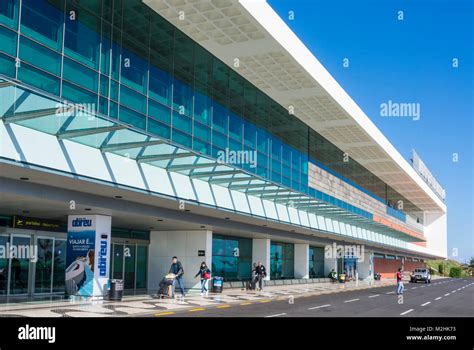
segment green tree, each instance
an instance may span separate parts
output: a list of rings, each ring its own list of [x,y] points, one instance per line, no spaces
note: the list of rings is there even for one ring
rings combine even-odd
[[[438,267],[438,271],[440,275],[444,275],[444,264],[442,263],[440,263]]]

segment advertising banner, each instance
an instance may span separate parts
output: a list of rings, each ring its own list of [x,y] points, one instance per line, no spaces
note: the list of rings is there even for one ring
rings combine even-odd
[[[110,247],[111,235],[111,217],[99,215],[73,215],[68,217],[68,235],[67,239],[66,272],[65,282],[67,294],[71,296],[96,297],[105,296],[107,289],[107,284],[109,276]]]

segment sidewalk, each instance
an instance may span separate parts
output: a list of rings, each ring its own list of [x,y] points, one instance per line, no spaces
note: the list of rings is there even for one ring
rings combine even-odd
[[[208,297],[201,297],[198,292],[192,291],[182,300],[162,299],[149,295],[125,296],[122,302],[117,302],[104,300],[100,301],[71,301],[67,300],[39,302],[29,302],[14,304],[0,304],[0,317],[115,317],[138,316],[148,314],[165,314],[170,311],[175,311],[206,306],[220,305],[250,302],[267,302],[273,300],[277,300],[325,294],[337,293],[347,291],[395,285],[395,280],[387,280],[368,282],[363,281],[342,283],[333,283],[329,282],[305,284],[270,286],[266,287],[263,292],[254,292],[237,289],[228,289],[219,294],[210,293]]]

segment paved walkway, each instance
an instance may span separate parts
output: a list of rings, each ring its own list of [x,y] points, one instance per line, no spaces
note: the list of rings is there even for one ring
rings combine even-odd
[[[272,300],[279,300],[294,297],[294,298],[356,290],[394,285],[395,280],[383,280],[370,283],[361,281],[342,284],[338,283],[320,283],[274,286],[267,286],[263,292],[253,292],[237,289],[224,290],[222,294],[216,294],[210,293],[208,297],[201,297],[197,292],[191,292],[182,300],[160,299],[151,295],[128,296],[121,302],[105,301],[70,301],[70,300],[0,304],[0,317],[113,317],[138,316],[153,313],[164,315],[168,312],[189,309],[199,309],[199,307],[214,305],[218,307],[233,303],[258,302],[263,303]]]

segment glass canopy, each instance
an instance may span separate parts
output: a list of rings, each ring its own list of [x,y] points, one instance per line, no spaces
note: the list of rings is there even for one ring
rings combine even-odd
[[[193,179],[197,179],[238,191],[293,208],[361,227],[405,241],[424,241],[422,235],[414,232],[410,234],[399,231],[374,221],[371,214],[344,202],[324,194],[317,198],[274,183],[232,165],[218,161],[193,150],[175,146],[169,140],[161,139],[133,126],[110,118],[97,112],[88,105],[72,104],[29,87],[24,86],[4,78],[0,78],[0,116],[4,124],[16,124],[55,136],[60,140],[68,140],[99,149],[105,153],[113,153],[134,160],[139,163],[145,163],[186,175]]]

